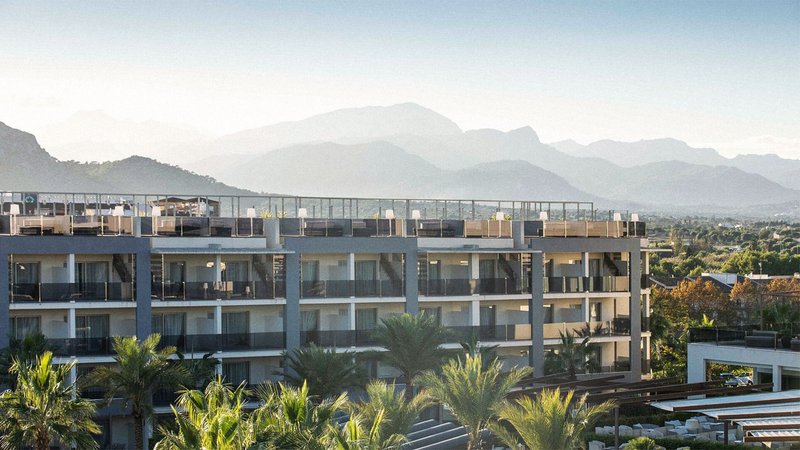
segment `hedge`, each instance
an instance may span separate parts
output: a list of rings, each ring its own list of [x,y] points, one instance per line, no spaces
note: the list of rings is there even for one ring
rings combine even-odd
[[[741,445],[733,444],[726,445],[719,442],[700,440],[690,440],[671,438],[654,439],[658,445],[665,447],[668,450],[674,450],[681,447],[689,447],[693,450],[753,450],[753,447]],[[584,441],[602,441],[608,446],[614,444],[614,435],[599,435],[592,433],[587,433],[584,437]],[[635,437],[625,437],[619,436],[619,444],[625,443]]]

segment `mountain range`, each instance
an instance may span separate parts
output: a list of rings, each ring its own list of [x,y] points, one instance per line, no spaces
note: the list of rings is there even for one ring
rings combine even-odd
[[[383,107],[350,108],[314,116],[304,120],[275,124],[215,138],[177,134],[159,153],[143,143],[140,153],[180,165],[174,167],[149,158],[133,157],[106,163],[81,163],[56,160],[40,147],[32,135],[4,126],[0,127],[0,165],[5,173],[15,167],[29,168],[28,176],[4,176],[0,189],[93,190],[107,186],[116,191],[226,193],[250,191],[317,196],[373,196],[432,198],[484,198],[594,201],[597,207],[634,208],[640,211],[678,211],[699,213],[760,215],[785,214],[800,217],[800,161],[771,155],[743,155],[727,159],[711,148],[694,148],[679,140],[663,139],[623,142],[604,140],[585,145],[569,140],[545,145],[530,126],[506,132],[492,129],[462,130],[452,120],[420,105],[409,103]],[[84,141],[93,143],[93,131],[73,124],[72,136],[88,136]],[[147,135],[146,127],[159,125],[135,122],[138,135]],[[61,145],[53,133],[49,133],[52,145]],[[59,125],[65,136],[70,126]]]

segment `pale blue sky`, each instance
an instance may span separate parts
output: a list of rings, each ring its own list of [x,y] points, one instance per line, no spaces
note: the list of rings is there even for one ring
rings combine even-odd
[[[570,2],[273,2],[0,2],[0,121],[32,130],[81,110],[100,109],[119,117],[185,123],[216,134],[303,117],[337,108],[413,101],[442,112],[464,128],[492,127],[506,129],[531,124],[547,142],[571,137],[583,142],[604,138],[632,140],[670,135],[697,144],[731,144],[767,135],[800,149],[800,1]]]

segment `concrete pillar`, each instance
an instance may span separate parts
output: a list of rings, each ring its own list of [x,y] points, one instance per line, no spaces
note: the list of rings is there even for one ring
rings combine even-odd
[[[689,345],[687,353],[687,383],[697,383],[706,381],[706,366],[707,362],[703,354],[703,348],[698,349],[696,345]]]
[[[782,390],[782,366],[778,365],[772,365],[773,391],[778,392]]]
[[[348,306],[349,306],[348,314],[349,318],[349,329],[352,330],[356,330],[356,310],[355,303],[351,301]]]
[[[469,274],[471,280],[477,280],[480,278],[479,263],[479,253],[471,253],[468,260],[469,266]]]
[[[5,280],[0,283],[0,348],[6,348],[9,344],[9,335],[11,331],[9,328],[10,323],[9,304],[9,283],[6,281],[9,280],[9,254],[5,252],[0,252],[0,280]]]
[[[300,310],[299,306],[300,294],[300,255],[296,253],[291,253],[286,255],[285,262],[286,276],[286,304],[284,314],[284,329],[286,333],[286,350],[291,350],[300,346]]]
[[[222,281],[222,259],[221,254],[215,254],[214,257],[214,283],[218,283]]]
[[[581,262],[582,266],[583,274],[584,277],[588,277],[590,275],[589,272],[589,253],[587,252],[582,252],[581,255]]]
[[[214,308],[214,322],[215,322],[214,326],[215,334],[222,334],[223,331],[222,326],[222,306],[217,304]]]
[[[135,260],[136,303],[136,334],[139,339],[145,339],[150,335],[152,328],[151,295],[151,277],[150,256],[149,249],[135,253]]]
[[[583,321],[587,323],[591,322],[590,321],[590,300],[587,296],[582,299],[582,305]]]
[[[405,312],[414,315],[418,314],[419,310],[418,291],[419,291],[418,274],[418,256],[417,256],[416,248],[412,250],[404,253],[405,291]]]
[[[348,253],[347,256],[347,280],[351,280],[351,281],[355,280],[355,254],[353,253]]]
[[[629,275],[630,297],[630,326],[631,330],[630,357],[631,380],[641,380],[641,288],[640,284],[641,278],[641,251],[637,245],[636,249],[630,252],[630,271]],[[640,241],[636,239],[637,244]]]
[[[281,249],[280,236],[280,226],[279,219],[275,218],[276,219],[264,219],[264,230],[266,237],[266,245],[268,249]]]
[[[470,303],[470,322],[471,326],[476,326],[474,327],[480,326],[480,300],[472,300]]]
[[[543,252],[534,252],[531,256],[531,278],[530,283],[532,292],[529,307],[529,321],[531,325],[531,335],[532,345],[529,354],[529,362],[533,369],[534,376],[539,377],[544,376],[544,365],[545,357],[543,327],[544,323],[543,292]]]
[[[76,261],[75,254],[68,254],[66,263],[67,273],[67,283],[77,283],[76,274]]]
[[[72,339],[76,338],[76,312],[75,308],[69,308],[67,317],[68,329],[68,338]]]

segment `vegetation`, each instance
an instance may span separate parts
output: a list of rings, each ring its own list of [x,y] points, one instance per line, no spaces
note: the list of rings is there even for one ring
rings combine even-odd
[[[144,435],[145,421],[152,416],[152,398],[155,391],[161,388],[175,388],[188,383],[189,374],[185,366],[169,359],[175,352],[175,347],[166,347],[159,349],[160,335],[154,334],[139,342],[136,337],[113,337],[113,344],[115,366],[100,366],[89,375],[89,384],[106,387],[106,398],[109,403],[115,398],[121,398],[125,407],[130,406],[135,423],[134,428],[136,449],[146,449]]]
[[[52,441],[69,447],[74,446],[80,449],[93,449],[99,447],[91,435],[100,433],[100,428],[92,419],[95,409],[94,403],[76,395],[76,384],[66,382],[70,372],[75,365],[74,361],[58,366],[52,364],[52,353],[47,351],[32,362],[27,362],[14,358],[10,370],[11,375],[15,377],[16,388],[0,394],[0,448],[8,450],[30,447],[36,450],[48,450]]]
[[[19,361],[23,365],[35,361],[37,357],[51,349],[45,336],[41,333],[27,334],[22,338],[10,337],[9,346],[0,351],[0,386],[4,385],[14,388],[16,377],[10,370],[14,360]]]
[[[530,368],[516,368],[504,373],[500,361],[495,361],[485,369],[480,355],[475,356],[467,355],[463,360],[459,358],[448,361],[442,368],[441,375],[429,370],[419,376],[419,381],[434,399],[449,409],[457,421],[464,426],[468,434],[468,450],[482,448],[482,433],[495,418],[496,412],[513,386],[530,373]]]
[[[395,315],[382,319],[374,334],[377,343],[387,351],[375,353],[375,357],[400,371],[406,383],[406,395],[409,400],[415,395],[413,380],[423,372],[439,368],[448,354],[441,346],[446,340],[447,332],[437,321],[435,317],[423,314],[415,315],[405,314]]]
[[[337,353],[335,349],[320,347],[312,343],[310,346],[296,349],[284,353],[286,368],[284,378],[289,384],[298,387],[307,382],[310,395],[322,398],[333,396],[352,388],[362,388],[366,382],[366,373],[363,367],[356,360],[356,355],[351,352]]]
[[[406,398],[404,389],[399,389],[393,384],[389,384],[380,380],[376,380],[369,383],[366,388],[367,397],[365,401],[354,404],[351,408],[351,414],[357,413],[362,415],[367,423],[374,423],[377,417],[382,414],[384,419],[381,423],[380,433],[382,436],[401,435],[407,434],[412,426],[417,420],[421,412],[433,404],[432,400],[426,392],[419,393],[410,400]]]
[[[585,373],[590,371],[599,369],[599,363],[596,357],[595,349],[591,346],[589,337],[585,337],[582,341],[578,341],[572,332],[559,332],[561,342],[560,342],[557,349],[549,351],[546,355],[546,373],[559,373],[566,372],[571,380],[577,380],[577,373]]]
[[[575,450],[584,448],[584,434],[594,422],[613,407],[613,403],[609,402],[592,406],[587,406],[585,395],[572,404],[573,392],[569,391],[563,396],[559,389],[544,390],[534,399],[524,397],[516,400],[514,404],[504,402],[497,410],[500,421],[492,426],[492,430],[502,443],[511,448],[519,448],[521,444],[530,449],[552,449]]]

